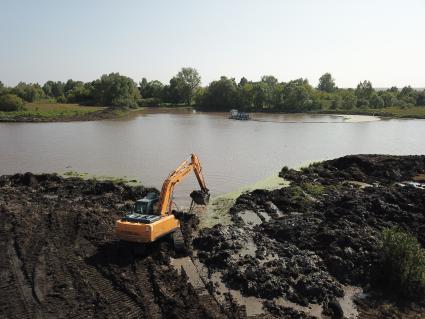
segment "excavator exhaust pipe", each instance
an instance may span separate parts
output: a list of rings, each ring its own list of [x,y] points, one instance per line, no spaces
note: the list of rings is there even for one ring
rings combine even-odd
[[[195,190],[191,192],[190,196],[196,204],[201,205],[207,205],[209,201],[210,197],[209,191]]]

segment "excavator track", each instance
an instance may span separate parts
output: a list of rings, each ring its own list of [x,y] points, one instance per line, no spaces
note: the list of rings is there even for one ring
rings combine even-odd
[[[183,254],[187,253],[187,249],[182,232],[180,228],[179,229],[178,229],[172,234],[173,244],[175,251],[179,254]]]

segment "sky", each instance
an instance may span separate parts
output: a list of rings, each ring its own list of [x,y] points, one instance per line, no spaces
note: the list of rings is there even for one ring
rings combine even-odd
[[[143,76],[150,80],[159,80],[165,83],[184,66],[195,67],[202,76],[202,84],[206,85],[223,75],[239,79],[243,76],[255,82],[263,75],[273,75],[283,82],[302,77],[307,78],[315,86],[322,73],[331,72],[339,87],[353,87],[363,80],[370,80],[374,87],[406,86],[425,87],[425,0],[386,1],[374,0],[231,0],[202,1],[190,0],[169,1],[117,0],[38,0],[0,0],[0,81],[7,85],[16,85],[19,81],[44,83],[48,80],[63,81],[69,79],[91,81],[106,73],[117,72],[128,76],[139,82]]]

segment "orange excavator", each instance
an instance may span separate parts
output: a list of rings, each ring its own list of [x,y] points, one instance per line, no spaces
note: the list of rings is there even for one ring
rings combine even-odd
[[[191,208],[194,203],[200,205],[207,205],[209,200],[210,195],[203,176],[201,165],[197,156],[191,153],[190,158],[184,161],[173,171],[168,176],[164,182],[159,196],[155,193],[150,193],[142,199],[136,201],[134,211],[128,214],[116,221],[115,233],[120,240],[141,243],[151,243],[168,234],[172,234],[176,250],[182,250],[184,243],[180,227],[181,221],[173,214],[172,205],[172,196],[175,185],[179,182],[193,170],[201,189],[193,191],[190,195],[192,199]]]

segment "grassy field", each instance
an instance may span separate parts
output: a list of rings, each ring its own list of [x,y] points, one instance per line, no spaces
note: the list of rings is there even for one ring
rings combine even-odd
[[[79,117],[95,112],[106,109],[104,107],[82,106],[75,104],[66,104],[46,102],[36,102],[34,103],[26,103],[24,111],[10,112],[0,112],[0,119],[6,120],[11,119],[22,119],[26,118],[31,119],[57,119],[59,118],[64,119],[68,118]]]
[[[391,114],[391,116],[398,117],[416,117],[425,118],[425,106],[416,106],[414,107],[408,107],[404,108],[396,107],[391,107],[380,109],[378,110],[381,112],[385,112]]]
[[[67,178],[75,177],[87,180],[106,181],[111,181],[115,183],[123,183],[132,186],[142,186],[141,182],[134,178],[131,178],[127,176],[119,177],[110,176],[102,175],[98,175],[90,174],[86,172],[68,171],[66,172],[60,174],[60,175]]]
[[[370,108],[366,109],[344,110],[331,110],[321,111],[318,113],[337,114],[345,114],[366,115],[370,115],[386,117],[403,118],[420,118],[425,119],[425,106],[419,106],[407,107],[403,108],[393,106],[395,107],[390,107],[375,109]]]
[[[36,103],[27,103],[25,106],[26,111],[22,111],[26,113],[37,114],[45,117],[66,116],[80,114],[84,114],[93,112],[98,111],[104,109],[103,107],[83,106],[76,104],[47,103],[42,103],[38,102]]]

